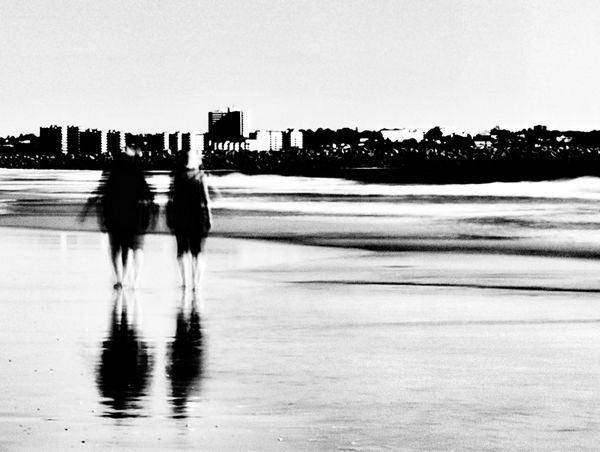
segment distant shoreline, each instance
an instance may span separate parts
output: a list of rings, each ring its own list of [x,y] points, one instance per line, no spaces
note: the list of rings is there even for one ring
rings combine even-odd
[[[454,184],[552,180],[590,176],[600,177],[600,130],[586,132],[549,130],[544,126],[540,125],[514,132],[494,127],[489,133],[474,135],[445,135],[438,126],[425,133],[420,141],[414,138],[393,141],[383,135],[381,131],[360,131],[346,128],[337,130],[321,129],[303,131],[303,143],[296,148],[288,145],[260,151],[243,148],[218,148],[211,143],[200,149],[205,170],[215,172],[236,172],[252,175],[271,175],[338,178],[374,183],[409,184]],[[79,147],[77,151],[53,147],[33,134],[0,139],[0,167],[10,168],[102,170],[110,165],[112,152],[102,152],[89,146]],[[169,171],[175,167],[178,154],[184,150],[183,145],[160,149],[145,142],[138,146],[142,166],[147,170]],[[130,144],[135,144],[134,136],[130,136]]]
[[[271,175],[303,177],[339,178],[367,183],[400,184],[473,184],[499,182],[535,181],[569,179],[588,176],[600,177],[600,165],[558,162],[552,165],[510,165],[506,163],[499,166],[470,164],[450,165],[446,168],[440,168],[440,165],[421,165],[398,167],[352,167],[336,169],[317,169],[293,171],[289,169],[278,171],[270,171],[257,169],[215,168],[207,167],[206,172],[213,174],[222,174],[239,173],[249,175]],[[46,162],[41,164],[3,165],[0,158],[0,169],[63,170],[93,170],[100,171],[106,168],[107,164],[98,162],[88,165],[57,165]],[[174,166],[146,164],[144,168],[150,171],[171,171]]]

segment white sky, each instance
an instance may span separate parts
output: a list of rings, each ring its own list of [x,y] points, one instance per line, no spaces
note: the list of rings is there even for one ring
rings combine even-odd
[[[208,110],[233,105],[251,113],[251,127],[260,129],[357,127],[361,129],[446,126],[454,130],[478,131],[498,125],[514,130],[544,123],[551,128],[587,130],[600,128],[600,1],[572,0],[261,0],[2,0],[0,7],[0,136],[38,130],[38,126],[54,123],[138,131],[206,129]]]

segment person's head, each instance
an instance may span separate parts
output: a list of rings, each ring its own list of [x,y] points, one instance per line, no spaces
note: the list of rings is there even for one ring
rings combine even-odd
[[[129,145],[125,147],[124,153],[127,155],[131,157],[137,156],[141,153],[139,148]]]
[[[139,149],[131,146],[127,146],[118,152],[114,152],[112,155],[115,167],[129,167],[134,161],[136,157],[140,155]]]
[[[195,150],[191,150],[183,152],[183,158],[184,166],[189,169],[196,169],[201,167],[202,161],[201,155],[199,151]]]

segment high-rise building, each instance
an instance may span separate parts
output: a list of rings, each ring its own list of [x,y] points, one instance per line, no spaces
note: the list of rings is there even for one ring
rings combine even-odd
[[[162,144],[162,150],[164,151],[168,151],[169,147],[169,136],[168,132],[162,132],[156,135],[157,143]]]
[[[106,152],[112,155],[115,155],[124,150],[125,146],[125,135],[123,132],[114,130],[109,130],[106,135]]]
[[[181,151],[186,152],[190,150],[202,153],[205,148],[205,134],[198,132],[186,132],[182,134],[182,144]]]
[[[88,129],[79,132],[79,145],[81,153],[87,155],[97,155],[102,153],[103,134],[102,131],[95,129]]]
[[[80,150],[80,146],[79,127],[75,126],[68,126],[66,136],[66,147],[67,153],[72,154],[79,154]]]
[[[169,134],[168,139],[168,149],[172,154],[176,154],[180,151],[182,150],[182,132],[177,131],[179,132],[173,132]]]
[[[277,151],[282,149],[283,145],[283,132],[279,131],[256,131],[251,137],[250,139],[246,140],[246,149],[253,151]]]
[[[52,125],[48,127],[40,127],[39,149],[42,154],[55,155],[62,153],[62,151],[66,149],[66,135],[62,126]]]
[[[191,149],[194,151],[200,152],[202,154],[205,149],[205,135],[206,134],[197,132],[191,134]]]
[[[192,135],[193,134],[189,132],[185,132],[181,134],[181,152],[187,152],[191,150]]]
[[[147,139],[148,141],[148,151],[154,154],[161,154],[168,150],[168,133],[155,133],[153,134],[149,134]]]
[[[244,117],[244,113],[239,110],[233,110],[228,108],[227,111],[212,111],[208,113],[208,133],[210,140],[214,142],[231,141],[242,141],[247,136],[245,128]]]
[[[301,130],[295,129],[289,129],[283,133],[283,149],[299,148],[303,148],[303,134]]]
[[[165,133],[139,133],[135,134],[131,133],[126,133],[123,145],[123,149],[126,147],[130,147],[141,153],[143,155],[160,155],[167,150],[169,134]]]
[[[279,131],[268,131],[269,133],[269,150],[275,151],[280,150],[282,149],[283,145],[283,132]]]

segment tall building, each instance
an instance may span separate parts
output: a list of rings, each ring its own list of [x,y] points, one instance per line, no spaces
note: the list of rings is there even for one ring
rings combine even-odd
[[[279,131],[256,131],[250,139],[246,140],[246,149],[253,151],[277,151],[283,149],[283,132]]]
[[[106,152],[112,155],[115,155],[124,150],[125,146],[125,135],[123,132],[114,130],[109,130],[106,135]]]
[[[139,146],[139,139],[138,135],[135,135],[130,132],[126,132],[125,135],[125,147],[134,147],[134,148]]]
[[[80,150],[80,146],[79,127],[75,126],[68,126],[66,136],[66,147],[67,153],[72,154],[79,154]]]
[[[269,150],[274,151],[281,150],[283,146],[283,132],[279,131],[268,131],[269,133]]]
[[[204,151],[205,137],[205,133],[195,132],[186,132],[182,134],[182,146],[181,150],[185,152],[190,150],[195,151],[202,153]]]
[[[156,135],[157,143],[162,144],[162,150],[164,151],[168,151],[169,147],[169,136],[168,132],[162,132]]]
[[[283,133],[283,149],[302,148],[303,146],[303,132],[297,129],[289,129]]]
[[[148,150],[153,154],[161,154],[168,150],[168,133],[155,133],[148,135]]]
[[[143,155],[159,155],[165,152],[168,148],[168,143],[169,133],[126,133],[123,145],[123,149],[126,147],[130,147],[138,151]]]
[[[179,132],[173,132],[168,135],[168,149],[172,154],[176,154],[180,151],[182,150],[182,132],[177,131]]]
[[[228,108],[227,111],[212,111],[208,113],[208,133],[210,140],[214,142],[233,141],[242,141],[247,135],[247,131],[245,130],[244,113],[239,110],[233,110]]]
[[[39,149],[42,154],[55,155],[61,154],[63,150],[66,150],[66,135],[62,126],[52,125],[48,127],[40,127]]]
[[[102,131],[95,129],[88,129],[79,132],[79,145],[81,153],[87,155],[98,155],[102,153],[103,135]]]
[[[192,150],[199,152],[202,154],[205,149],[205,136],[206,134],[198,132],[196,132],[191,134],[191,141],[190,145]]]
[[[192,133],[188,132],[184,132],[181,136],[181,151],[183,152],[187,152],[191,150],[192,140]]]

